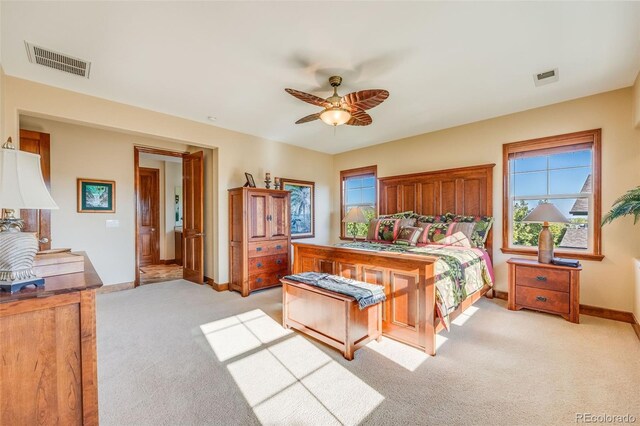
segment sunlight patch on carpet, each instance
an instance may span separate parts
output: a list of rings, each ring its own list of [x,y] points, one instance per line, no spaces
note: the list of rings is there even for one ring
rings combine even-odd
[[[384,400],[383,396],[305,338],[286,329],[260,310],[249,312],[202,325],[201,329],[219,360],[227,363],[228,370],[260,422],[264,424],[356,424],[361,422]]]
[[[370,349],[381,355],[409,371],[415,371],[424,361],[433,358],[422,350],[399,342],[388,338],[383,337],[380,342],[373,341],[366,345],[366,348]],[[449,339],[439,334],[436,337],[436,351]]]
[[[219,361],[226,361],[260,347],[263,343],[267,343],[292,333],[291,331],[283,328],[269,317],[262,311],[258,309],[234,316],[211,322],[200,326],[201,330]]]
[[[475,306],[468,306],[464,312],[463,312],[450,323],[457,326],[461,326],[472,316],[479,310],[479,308]]]

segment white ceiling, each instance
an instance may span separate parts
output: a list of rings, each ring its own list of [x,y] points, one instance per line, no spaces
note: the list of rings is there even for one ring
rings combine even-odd
[[[632,85],[640,66],[640,3],[532,3],[270,2],[2,2],[2,65],[7,74],[187,118],[254,135],[330,153],[335,153]],[[296,119],[320,110],[286,94],[283,89],[289,87],[326,97],[331,93],[326,79],[335,73],[345,77],[340,94],[368,88],[389,89],[390,99],[369,112],[375,121],[368,127],[340,126],[335,130],[319,121],[295,126]],[[28,63],[23,40],[93,62],[89,80]],[[560,71],[560,82],[535,88],[532,74],[557,67]],[[207,116],[216,116],[214,124],[207,120]]]

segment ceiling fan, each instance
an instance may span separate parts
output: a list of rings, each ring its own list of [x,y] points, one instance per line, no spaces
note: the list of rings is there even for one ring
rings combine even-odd
[[[338,96],[337,89],[342,81],[342,77],[338,76],[333,76],[329,78],[329,82],[334,89],[333,95],[325,99],[319,97],[311,94],[292,89],[286,88],[285,91],[298,99],[316,106],[323,107],[324,110],[314,114],[309,115],[298,120],[295,124],[301,124],[320,119],[328,125],[336,126],[344,124],[356,126],[363,126],[370,125],[373,121],[371,116],[364,111],[373,108],[381,103],[388,98],[389,94],[388,90],[376,89],[371,89],[350,93],[344,96]]]

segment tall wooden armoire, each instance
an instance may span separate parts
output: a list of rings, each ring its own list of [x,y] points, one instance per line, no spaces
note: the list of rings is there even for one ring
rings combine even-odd
[[[242,187],[229,190],[229,289],[239,291],[244,298],[253,291],[278,285],[281,278],[290,273],[289,263],[290,255],[290,195],[289,191]]]

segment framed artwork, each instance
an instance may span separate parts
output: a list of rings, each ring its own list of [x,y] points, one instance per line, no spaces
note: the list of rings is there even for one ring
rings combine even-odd
[[[256,186],[253,176],[249,173],[245,172],[246,181],[247,181],[244,186],[247,187],[255,188]]]
[[[315,182],[295,180],[293,179],[281,178],[282,189],[291,192],[291,239],[307,238],[311,238],[315,236],[315,207],[314,203],[315,193]]]
[[[116,182],[114,181],[93,179],[81,178],[77,178],[77,208],[79,213],[115,213],[115,198]]]

